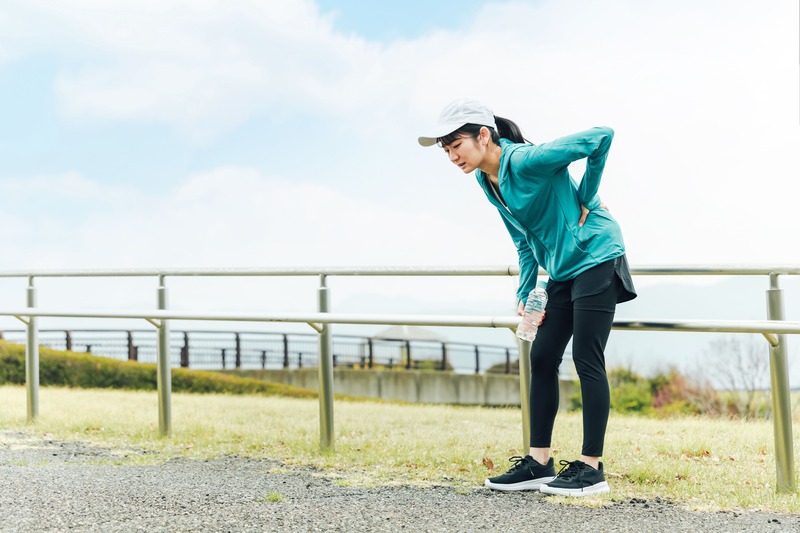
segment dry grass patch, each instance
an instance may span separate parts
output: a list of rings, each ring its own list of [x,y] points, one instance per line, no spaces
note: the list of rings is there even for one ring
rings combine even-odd
[[[159,438],[157,397],[154,392],[44,388],[40,392],[41,419],[35,426],[25,425],[25,388],[17,386],[0,387],[0,428],[46,434],[58,439],[77,440],[124,450],[143,449],[153,453],[137,454],[135,461],[162,461],[169,457],[207,458],[228,455],[273,459],[288,465],[317,467],[325,475],[344,485],[418,485],[447,484],[461,490],[480,487],[485,477],[506,470],[509,457],[521,453],[520,410],[337,401],[335,408],[336,445],[334,453],[322,453],[319,444],[319,405],[316,400],[282,397],[173,394],[173,436]],[[614,501],[658,497],[698,509],[760,509],[799,513],[800,507],[796,494],[776,495],[772,423],[693,418],[657,419],[612,415],[609,425],[605,463],[612,494],[582,500],[552,499],[568,505],[605,505]],[[554,441],[556,460],[577,458],[580,451],[581,414],[559,414]]]

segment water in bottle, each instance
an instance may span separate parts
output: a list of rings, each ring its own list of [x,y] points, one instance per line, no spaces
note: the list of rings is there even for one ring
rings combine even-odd
[[[544,312],[548,298],[546,290],[546,281],[539,281],[536,287],[529,293],[526,303],[523,318],[516,331],[516,336],[521,339],[531,341],[535,339],[538,329],[538,325]]]

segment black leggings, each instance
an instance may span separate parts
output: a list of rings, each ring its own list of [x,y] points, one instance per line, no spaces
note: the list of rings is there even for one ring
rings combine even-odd
[[[550,448],[554,422],[559,406],[559,366],[569,340],[573,338],[572,355],[581,385],[583,412],[583,437],[582,454],[588,456],[602,456],[610,405],[609,385],[606,373],[604,351],[613,321],[615,308],[622,285],[617,275],[612,274],[611,282],[606,289],[596,294],[572,298],[573,282],[549,282],[548,287],[549,300],[546,309],[546,316],[531,347],[531,369],[532,373],[530,405],[531,448]],[[593,276],[590,270],[586,275]]]

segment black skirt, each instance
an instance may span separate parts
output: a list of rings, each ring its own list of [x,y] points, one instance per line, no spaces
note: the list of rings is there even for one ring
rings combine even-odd
[[[595,295],[607,290],[616,279],[620,286],[616,303],[622,303],[632,300],[637,296],[630,272],[626,256],[623,255],[600,264],[583,272],[573,279],[561,282],[550,280],[547,286],[550,301],[554,298],[574,301],[577,299]]]

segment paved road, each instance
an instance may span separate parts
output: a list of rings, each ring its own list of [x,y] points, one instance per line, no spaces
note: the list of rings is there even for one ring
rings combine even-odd
[[[631,501],[600,509],[558,505],[539,493],[497,494],[477,487],[465,493],[449,487],[425,488],[344,488],[312,469],[288,469],[275,462],[231,457],[202,461],[180,459],[153,466],[134,465],[112,450],[0,430],[0,531],[4,532],[219,531],[225,532],[274,531],[501,531],[574,532],[578,531],[653,532],[769,532],[800,531],[800,515],[758,512],[738,513],[697,513],[663,501]],[[112,459],[122,464],[107,464]]]

